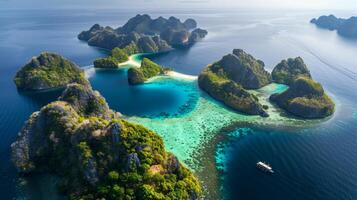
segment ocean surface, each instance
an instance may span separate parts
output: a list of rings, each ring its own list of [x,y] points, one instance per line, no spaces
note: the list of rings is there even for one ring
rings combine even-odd
[[[136,10],[64,10],[8,10],[2,9],[0,13],[0,115],[0,187],[1,199],[61,199],[55,188],[56,178],[48,175],[20,178],[10,160],[10,145],[31,113],[38,110],[48,103],[57,99],[62,91],[34,92],[25,93],[17,91],[13,79],[17,70],[33,57],[44,51],[57,52],[86,69],[90,81],[93,87],[105,97],[111,108],[126,115],[129,121],[143,124],[159,133],[162,137],[168,150],[173,152],[200,177],[206,190],[206,199],[291,199],[352,200],[357,199],[357,84],[357,41],[340,37],[335,32],[320,29],[309,23],[310,19],[321,15],[333,13],[340,17],[348,17],[356,13],[347,11],[232,11],[197,11],[193,13],[178,10],[160,11],[144,11],[154,17],[174,15],[182,19],[195,18],[201,27],[209,31],[209,35],[201,42],[186,50],[176,50],[169,53],[151,57],[155,61],[183,74],[196,75],[207,65],[219,59],[236,48],[241,48],[264,61],[269,72],[280,61],[289,57],[301,56],[308,65],[314,79],[322,83],[325,89],[338,105],[334,117],[320,121],[309,121],[287,118],[277,109],[271,108],[271,117],[267,119],[245,116],[229,109],[215,101],[199,90],[196,81],[173,77],[160,77],[140,86],[128,86],[126,78],[126,69],[116,70],[94,70],[91,66],[94,59],[105,56],[107,52],[87,45],[76,38],[78,32],[89,29],[95,22],[102,25],[119,26],[138,13],[143,13]],[[271,93],[284,91],[284,87],[280,85],[270,85],[257,92],[263,102]],[[257,170],[254,165],[259,161],[266,161],[272,165],[277,174],[267,175]]]

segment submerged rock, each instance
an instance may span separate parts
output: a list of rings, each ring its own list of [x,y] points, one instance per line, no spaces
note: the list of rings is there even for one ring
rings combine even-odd
[[[83,71],[76,65],[70,61],[59,55],[54,53],[44,52],[38,56],[31,59],[31,61],[24,66],[17,72],[14,80],[16,85],[18,89],[23,90],[40,90],[65,87],[68,84],[73,83],[88,84]]]
[[[303,76],[304,77],[311,78],[311,75],[309,70],[301,57],[294,58],[296,59],[291,58],[282,61],[273,69],[272,73],[272,77],[275,83],[276,82],[282,84],[290,85],[291,84],[298,78]]]
[[[270,100],[277,104],[280,107],[292,114],[296,116],[309,119],[322,118],[332,115],[334,111],[335,106],[332,100],[326,95],[322,86],[318,83],[306,77],[300,77],[291,84],[288,90],[280,94],[273,94],[270,98]]]

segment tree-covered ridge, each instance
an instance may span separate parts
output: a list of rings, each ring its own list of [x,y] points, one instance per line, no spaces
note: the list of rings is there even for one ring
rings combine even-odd
[[[38,56],[31,59],[31,61],[21,68],[16,74],[14,80],[16,85],[18,89],[25,90],[39,90],[55,88],[64,87],[69,83],[73,83],[88,84],[83,71],[76,65],[70,61],[59,55],[54,53],[44,52]]]
[[[235,49],[232,54],[229,54],[225,56],[219,61],[207,67],[200,73],[198,81],[200,88],[205,91],[213,97],[223,102],[230,107],[241,112],[252,115],[259,115],[267,117],[268,115],[256,97],[245,90],[246,89],[256,89],[265,86],[271,82],[271,77],[269,73],[264,70],[264,62],[257,60],[254,57],[239,49]]]
[[[108,49],[112,49],[116,47],[123,48],[134,43],[140,53],[151,53],[168,51],[178,46],[188,46],[193,44],[206,36],[208,32],[202,29],[195,29],[197,26],[197,22],[192,19],[188,19],[183,23],[178,19],[174,17],[167,18],[160,17],[156,19],[152,19],[149,15],[138,15],[128,20],[128,22],[121,27],[115,29],[110,27],[103,27],[97,24],[93,25],[88,31],[83,31],[77,36],[81,40],[87,41],[89,45],[100,47]]]
[[[307,77],[300,77],[293,82],[290,86],[288,90],[280,94],[275,94],[270,97],[271,101],[275,102],[279,106],[287,111],[292,114],[299,117],[311,119],[318,118],[323,118],[332,115],[335,107],[334,103],[327,94],[325,94],[323,87],[318,83]]]
[[[104,58],[100,58],[96,59],[93,63],[95,68],[118,68],[120,63],[122,63],[128,61],[130,55],[138,53],[138,51],[136,48],[135,44],[130,44],[122,49],[117,47],[111,50],[111,51],[110,55]]]
[[[320,16],[320,17],[316,19],[317,18],[312,19],[310,22],[321,28],[326,29],[333,30],[337,30],[337,33],[342,36],[352,38],[357,38],[357,17],[351,17],[347,19],[339,18],[338,18],[333,15],[328,15],[330,16]]]
[[[99,58],[94,61],[93,63],[95,68],[106,68],[110,69],[117,68],[119,67],[118,63],[113,57],[109,56],[104,58]]]
[[[311,75],[309,70],[301,57],[296,57],[298,58],[290,58],[286,60],[282,60],[273,70],[272,73],[272,77],[274,81],[274,82],[289,85],[293,83],[296,79],[302,76],[309,78],[311,78]]]
[[[133,67],[128,70],[128,81],[129,83],[134,85],[137,84],[141,84],[153,77],[164,73],[166,69],[165,69],[159,65],[147,58],[144,58],[142,61],[141,66],[142,67],[138,68]]]
[[[195,176],[179,162],[175,156],[166,152],[161,138],[153,132],[139,125],[132,124],[122,119],[120,114],[110,110],[104,99],[88,85],[71,84],[63,93],[59,100],[49,104],[33,114],[22,129],[16,141],[12,145],[12,158],[17,168],[20,172],[28,174],[40,172],[49,172],[54,173],[61,177],[60,188],[70,199],[197,199],[201,192],[200,184]]]
[[[246,89],[258,89],[272,82],[272,80],[277,83],[290,85],[289,89],[281,94],[273,94],[269,99],[280,107],[292,114],[301,117],[310,119],[317,118],[323,118],[333,114],[335,106],[333,102],[325,93],[321,85],[311,79],[311,75],[309,70],[301,57],[291,58],[281,61],[274,69],[271,76],[268,72],[264,70],[264,63],[256,59],[242,50],[236,48],[233,53],[225,56],[219,61],[205,68],[200,74],[198,80],[200,88],[216,99],[223,102],[228,106],[238,111],[252,115],[260,115],[264,117],[269,117],[265,109],[268,109],[266,105],[261,105],[255,96],[246,91]]]
[[[264,110],[262,105],[258,101],[257,97],[256,97],[245,90],[240,84],[233,81],[227,78],[212,71],[213,65],[206,67],[200,74],[198,81],[200,88],[205,91],[214,98],[223,102],[228,106],[238,111],[246,114],[255,115],[259,115],[267,117],[268,115]]]
[[[240,49],[234,49],[232,54],[229,54],[225,56],[219,61],[212,65],[211,70],[218,75],[224,77],[233,81],[239,84],[246,89],[257,89],[262,87],[270,83],[271,83],[271,77],[269,73],[264,68],[264,63],[261,61],[256,59],[251,55]]]

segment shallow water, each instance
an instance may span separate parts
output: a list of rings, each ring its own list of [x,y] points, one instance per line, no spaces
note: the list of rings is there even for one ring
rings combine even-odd
[[[192,13],[177,11],[149,11],[153,16],[166,15],[174,15],[183,18],[192,17],[198,20],[201,27],[208,29],[209,33],[208,37],[188,50],[178,50],[157,56],[150,56],[157,62],[184,74],[197,75],[204,66],[220,58],[234,48],[243,48],[266,63],[266,67],[269,71],[282,59],[289,57],[302,56],[309,66],[314,78],[322,83],[337,104],[336,114],[330,119],[310,122],[286,117],[280,110],[271,105],[269,111],[271,116],[267,119],[259,117],[247,116],[234,112],[220,103],[215,101],[199,90],[196,81],[162,76],[144,85],[132,87],[127,84],[126,69],[114,70],[94,70],[89,67],[95,58],[105,56],[106,52],[76,40],[77,33],[88,28],[95,23],[118,26],[137,13],[137,11],[123,10],[4,10],[0,14],[1,29],[0,34],[0,90],[3,95],[0,100],[0,189],[3,199],[52,199],[56,197],[54,189],[43,189],[41,185],[43,179],[34,179],[23,182],[17,178],[16,172],[10,161],[9,146],[15,139],[17,133],[30,114],[58,97],[61,91],[56,91],[33,93],[18,93],[12,80],[17,70],[33,56],[43,51],[55,51],[89,70],[91,84],[105,97],[112,108],[126,115],[130,121],[142,124],[156,131],[163,137],[167,149],[175,154],[199,175],[208,191],[207,198],[216,199],[219,195],[218,191],[223,191],[227,199],[262,199],[268,196],[274,199],[356,199],[357,168],[356,170],[357,153],[354,148],[357,144],[356,126],[357,122],[356,84],[357,78],[357,42],[341,38],[334,32],[319,29],[308,23],[309,19],[327,13],[317,12],[259,12],[249,11],[231,12],[225,11],[220,12],[204,11]],[[259,160],[270,162],[278,173],[273,176],[266,176],[255,169],[255,163]],[[259,98],[267,104],[269,94],[283,91],[286,87],[274,84],[257,91]],[[350,16],[350,12],[335,12],[341,17]]]

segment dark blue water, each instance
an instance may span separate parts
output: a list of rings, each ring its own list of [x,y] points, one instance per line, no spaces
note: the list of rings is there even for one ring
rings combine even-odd
[[[208,29],[209,35],[206,39],[187,50],[181,50],[162,55],[153,59],[163,65],[171,67],[180,72],[195,75],[206,65],[218,59],[235,48],[243,48],[265,62],[269,70],[283,58],[302,56],[310,67],[312,74],[316,80],[320,81],[338,104],[336,115],[329,121],[311,129],[281,131],[252,129],[252,133],[242,138],[230,137],[221,143],[228,145],[226,169],[222,176],[229,199],[357,199],[356,187],[357,179],[357,154],[356,150],[357,142],[356,128],[357,120],[356,86],[357,76],[357,42],[341,38],[334,32],[318,29],[308,23],[309,19],[327,13],[317,12],[254,12],[202,11],[193,13],[178,11],[169,11],[161,12],[149,11],[154,16],[164,16],[175,15],[182,18],[192,17],[197,19],[201,27]],[[53,191],[42,187],[45,183],[54,181],[39,179],[29,180],[27,184],[17,178],[16,172],[10,161],[9,148],[21,127],[30,114],[49,102],[57,98],[61,91],[20,94],[16,89],[12,80],[17,70],[32,57],[43,51],[51,51],[59,53],[81,66],[89,66],[96,57],[105,56],[105,52],[88,46],[75,38],[78,33],[96,23],[104,25],[119,26],[138,12],[131,10],[1,10],[0,15],[0,138],[0,185],[1,199],[27,198],[32,199],[51,199]],[[178,116],[193,109],[197,99],[194,91],[187,89],[185,83],[169,80],[130,88],[126,83],[125,70],[97,70],[90,79],[94,88],[100,91],[114,109],[125,114],[151,117],[164,116]],[[259,160],[265,160],[270,162],[278,173],[273,176],[267,176],[255,170],[255,163]],[[339,11],[339,16],[346,17],[352,13]]]

